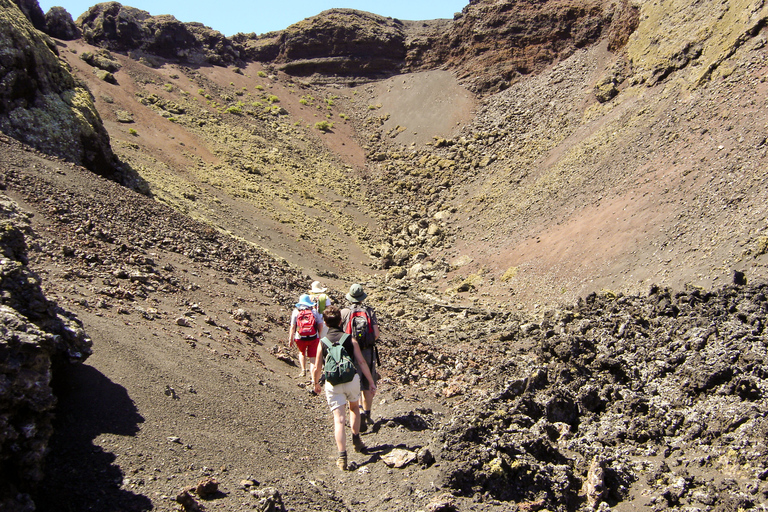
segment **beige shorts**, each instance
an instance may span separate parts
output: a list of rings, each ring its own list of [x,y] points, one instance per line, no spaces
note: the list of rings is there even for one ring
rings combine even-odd
[[[341,407],[345,406],[347,402],[355,402],[360,400],[360,378],[357,373],[351,382],[335,385],[325,382],[325,395],[331,411]]]

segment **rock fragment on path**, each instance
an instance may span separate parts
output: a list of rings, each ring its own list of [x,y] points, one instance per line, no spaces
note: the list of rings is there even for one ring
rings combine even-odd
[[[382,457],[383,462],[390,467],[398,468],[402,468],[417,460],[417,453],[403,449],[395,449]]]

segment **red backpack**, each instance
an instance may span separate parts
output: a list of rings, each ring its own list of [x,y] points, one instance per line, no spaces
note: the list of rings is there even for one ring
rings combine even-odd
[[[374,329],[370,314],[367,307],[363,308],[358,308],[352,307],[350,311],[349,319],[345,327],[344,331],[352,336],[358,343],[361,349],[365,349],[374,345],[375,339]]]
[[[313,339],[317,338],[318,332],[314,313],[312,309],[303,309],[298,312],[296,323],[298,335],[300,339]]]

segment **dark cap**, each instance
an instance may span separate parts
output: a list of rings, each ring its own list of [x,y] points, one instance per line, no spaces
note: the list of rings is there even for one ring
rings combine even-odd
[[[351,285],[349,292],[346,297],[350,302],[357,303],[362,302],[367,296],[363,289],[361,285],[356,283],[356,284]]]

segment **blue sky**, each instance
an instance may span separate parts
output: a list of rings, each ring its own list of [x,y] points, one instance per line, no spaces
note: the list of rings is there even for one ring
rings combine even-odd
[[[360,0],[356,1],[294,0],[254,0],[250,1],[222,0],[215,1],[185,0],[122,0],[121,4],[148,11],[151,15],[170,14],[184,22],[200,22],[229,36],[239,32],[260,34],[285,28],[292,24],[331,8],[352,8],[404,20],[427,20],[441,18],[453,18],[453,14],[460,11],[470,0],[398,0],[378,1]],[[95,0],[39,0],[40,6],[45,13],[53,6],[63,6],[75,19],[99,2]]]

